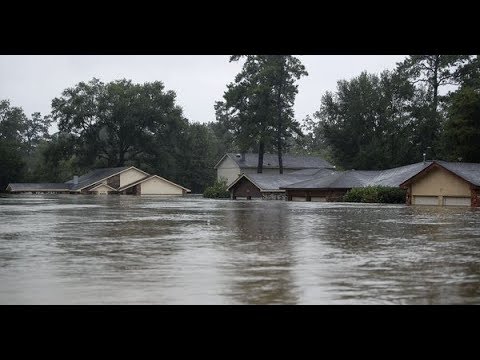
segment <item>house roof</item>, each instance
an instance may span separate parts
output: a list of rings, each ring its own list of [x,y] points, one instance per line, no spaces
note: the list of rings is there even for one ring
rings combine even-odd
[[[149,174],[132,166],[127,167],[102,168],[93,170],[79,177],[78,184],[74,185],[72,180],[67,181],[66,184],[71,184],[71,190],[74,191],[80,190],[110,177],[125,171],[131,168],[135,168],[136,170],[140,171],[146,175]]]
[[[443,161],[439,160],[436,160],[428,163],[430,164],[422,170],[429,171],[435,167],[439,166],[470,183],[476,186],[480,186],[480,163],[472,163],[450,162]],[[405,179],[401,184],[403,186],[407,185],[407,184],[412,182],[417,176],[421,176],[421,170],[419,172]]]
[[[320,173],[312,178],[302,182],[289,184],[283,188],[288,189],[317,189],[321,188],[346,189],[358,187],[375,186],[384,186],[397,187],[401,185],[404,181],[413,176],[428,166],[432,162],[418,163],[385,170],[351,170],[339,172],[324,173]]]
[[[164,178],[157,175],[150,175],[135,182],[124,186],[119,188],[118,191],[122,191],[127,189],[131,187],[139,184],[154,178],[157,178],[162,180],[170,184],[183,189],[187,192],[191,192],[191,190],[186,188],[182,186],[172,182]]]
[[[307,156],[283,154],[283,167],[286,169],[306,169],[333,168],[335,167],[320,157],[316,156]],[[226,153],[214,167],[216,169],[223,160],[228,157],[236,163],[241,169],[246,168],[257,168],[258,164],[258,153],[245,153],[245,159],[243,162],[240,154]],[[279,168],[278,161],[278,154],[264,154],[263,168],[268,169],[275,169]]]
[[[62,183],[9,183],[6,189],[12,192],[19,192],[40,191],[69,191],[70,189],[68,184]]]
[[[281,188],[290,184],[303,181],[310,179],[312,175],[308,173],[296,173],[282,174],[243,174],[238,178],[231,184],[229,185],[228,190],[230,190],[240,179],[245,178],[252,182],[256,186],[262,191],[276,191],[281,190]],[[317,169],[314,174],[326,173],[330,173],[333,171],[329,169]]]

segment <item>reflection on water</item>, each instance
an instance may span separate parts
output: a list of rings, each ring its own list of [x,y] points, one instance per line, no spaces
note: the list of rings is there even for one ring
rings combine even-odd
[[[0,196],[0,304],[99,304],[110,303],[133,304],[412,304],[480,304],[480,211],[468,208],[408,207],[400,205],[379,205],[303,203],[275,201],[231,201],[209,200],[196,197],[174,198],[119,196]]]

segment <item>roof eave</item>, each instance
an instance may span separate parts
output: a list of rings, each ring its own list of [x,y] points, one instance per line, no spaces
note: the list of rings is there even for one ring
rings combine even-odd
[[[429,172],[434,168],[440,168],[444,170],[458,178],[468,183],[472,186],[478,186],[470,181],[439,163],[434,160],[431,164],[421,170],[411,177],[400,184],[399,187],[403,188],[407,188],[417,179],[425,175]]]

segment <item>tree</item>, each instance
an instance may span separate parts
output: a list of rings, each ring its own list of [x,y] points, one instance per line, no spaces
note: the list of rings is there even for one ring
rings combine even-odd
[[[275,144],[279,158],[280,173],[283,173],[282,153],[287,138],[291,137],[293,133],[301,134],[299,123],[294,120],[293,105],[298,89],[295,83],[301,76],[308,75],[299,59],[289,55],[236,55],[231,57],[229,61],[238,61],[245,58],[242,70],[235,78],[235,82],[228,85],[224,97],[224,101],[217,102],[215,106],[218,121],[222,122],[231,130],[239,149],[243,152],[257,145],[259,154],[257,172],[261,174],[263,167],[263,156],[267,148]]]
[[[52,120],[50,116],[44,116],[43,118],[39,112],[32,113],[31,119],[26,118],[25,123],[24,136],[26,144],[26,151],[29,156],[35,148],[40,142],[40,141],[49,137],[49,133],[48,131]]]
[[[81,174],[90,170],[89,164],[81,166],[79,160],[75,154],[78,144],[72,134],[61,132],[57,132],[47,139],[43,139],[38,145],[35,153],[36,159],[30,175],[30,181],[53,182],[64,182],[70,179],[75,175]]]
[[[338,82],[336,93],[328,92],[322,97],[320,110],[313,115],[318,121],[318,131],[314,127],[313,131],[321,135],[326,146],[331,149],[331,154],[337,165],[349,169],[380,169],[403,165],[410,162],[415,151],[414,134],[415,123],[412,119],[412,110],[410,105],[414,95],[413,87],[398,73],[385,71],[380,76],[364,72],[359,76],[349,81],[343,80]]]
[[[272,90],[268,83],[262,68],[265,61],[264,57],[253,55],[249,55],[243,56],[237,55],[231,57],[230,61],[237,61],[244,57],[246,58],[241,72],[235,77],[235,82],[227,85],[227,90],[224,94],[224,101],[217,102],[215,106],[217,121],[222,122],[231,131],[237,146],[240,152],[245,152],[258,145],[258,150],[259,156],[258,160],[257,173],[263,172],[263,157],[266,147],[271,141],[271,129],[273,126],[273,119],[271,115],[273,111],[272,104]]]
[[[452,95],[450,101],[450,105],[448,109],[448,120],[446,121],[444,133],[444,141],[447,157],[450,161],[480,162],[480,88],[475,88],[468,86],[464,86]]]
[[[193,193],[202,193],[206,186],[214,183],[216,176],[214,166],[218,160],[217,155],[218,141],[210,127],[204,124],[194,123],[189,125],[187,132],[186,143],[185,149],[183,155],[184,159],[183,166],[183,171],[181,175],[182,183],[189,186]]]
[[[2,100],[0,103],[0,191],[4,190],[8,183],[13,182],[21,181],[24,173],[24,159],[23,155],[24,151],[23,137],[23,133],[25,129],[25,125],[26,117],[21,108],[11,106],[9,100]]]
[[[124,166],[127,162],[132,163],[140,160],[140,155],[146,152],[157,154],[165,145],[170,145],[175,139],[168,138],[179,128],[185,127],[188,122],[183,116],[181,108],[175,104],[176,94],[172,91],[165,91],[162,83],[158,81],[152,83],[134,84],[129,80],[118,80],[105,84],[95,78],[88,83],[82,82],[71,88],[65,90],[60,98],[55,98],[52,102],[52,114],[55,120],[59,121],[59,126],[60,131],[72,134],[78,143],[78,150],[84,164],[91,164],[96,161],[107,166]]]
[[[458,71],[469,58],[469,55],[411,55],[402,62],[397,64],[397,70],[409,79],[412,84],[419,84],[424,86],[419,92],[425,96],[425,101],[429,104],[428,108],[422,107],[424,118],[422,126],[423,130],[422,142],[424,149],[431,148],[434,156],[438,149],[438,139],[440,135],[443,122],[443,113],[440,105],[443,100],[439,93],[441,87],[447,85],[454,85],[458,84]]]
[[[295,82],[303,76],[307,76],[308,74],[298,58],[291,55],[271,55],[266,57],[264,67],[268,83],[272,86],[276,123],[275,134],[276,132],[276,146],[277,150],[280,174],[283,174],[283,165],[282,156],[286,140],[294,134],[301,136],[303,135],[300,128],[300,124],[294,119],[293,107],[298,90],[298,86]]]

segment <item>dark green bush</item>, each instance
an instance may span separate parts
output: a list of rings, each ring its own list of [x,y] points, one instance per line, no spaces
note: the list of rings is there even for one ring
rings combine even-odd
[[[223,180],[217,180],[213,185],[206,188],[203,194],[203,197],[208,198],[230,198],[230,194],[228,190],[227,189],[227,181],[222,179]]]
[[[395,187],[369,186],[370,187],[358,188],[354,188],[347,192],[343,198],[343,201],[348,202],[375,203],[405,203],[406,191],[403,189]]]

